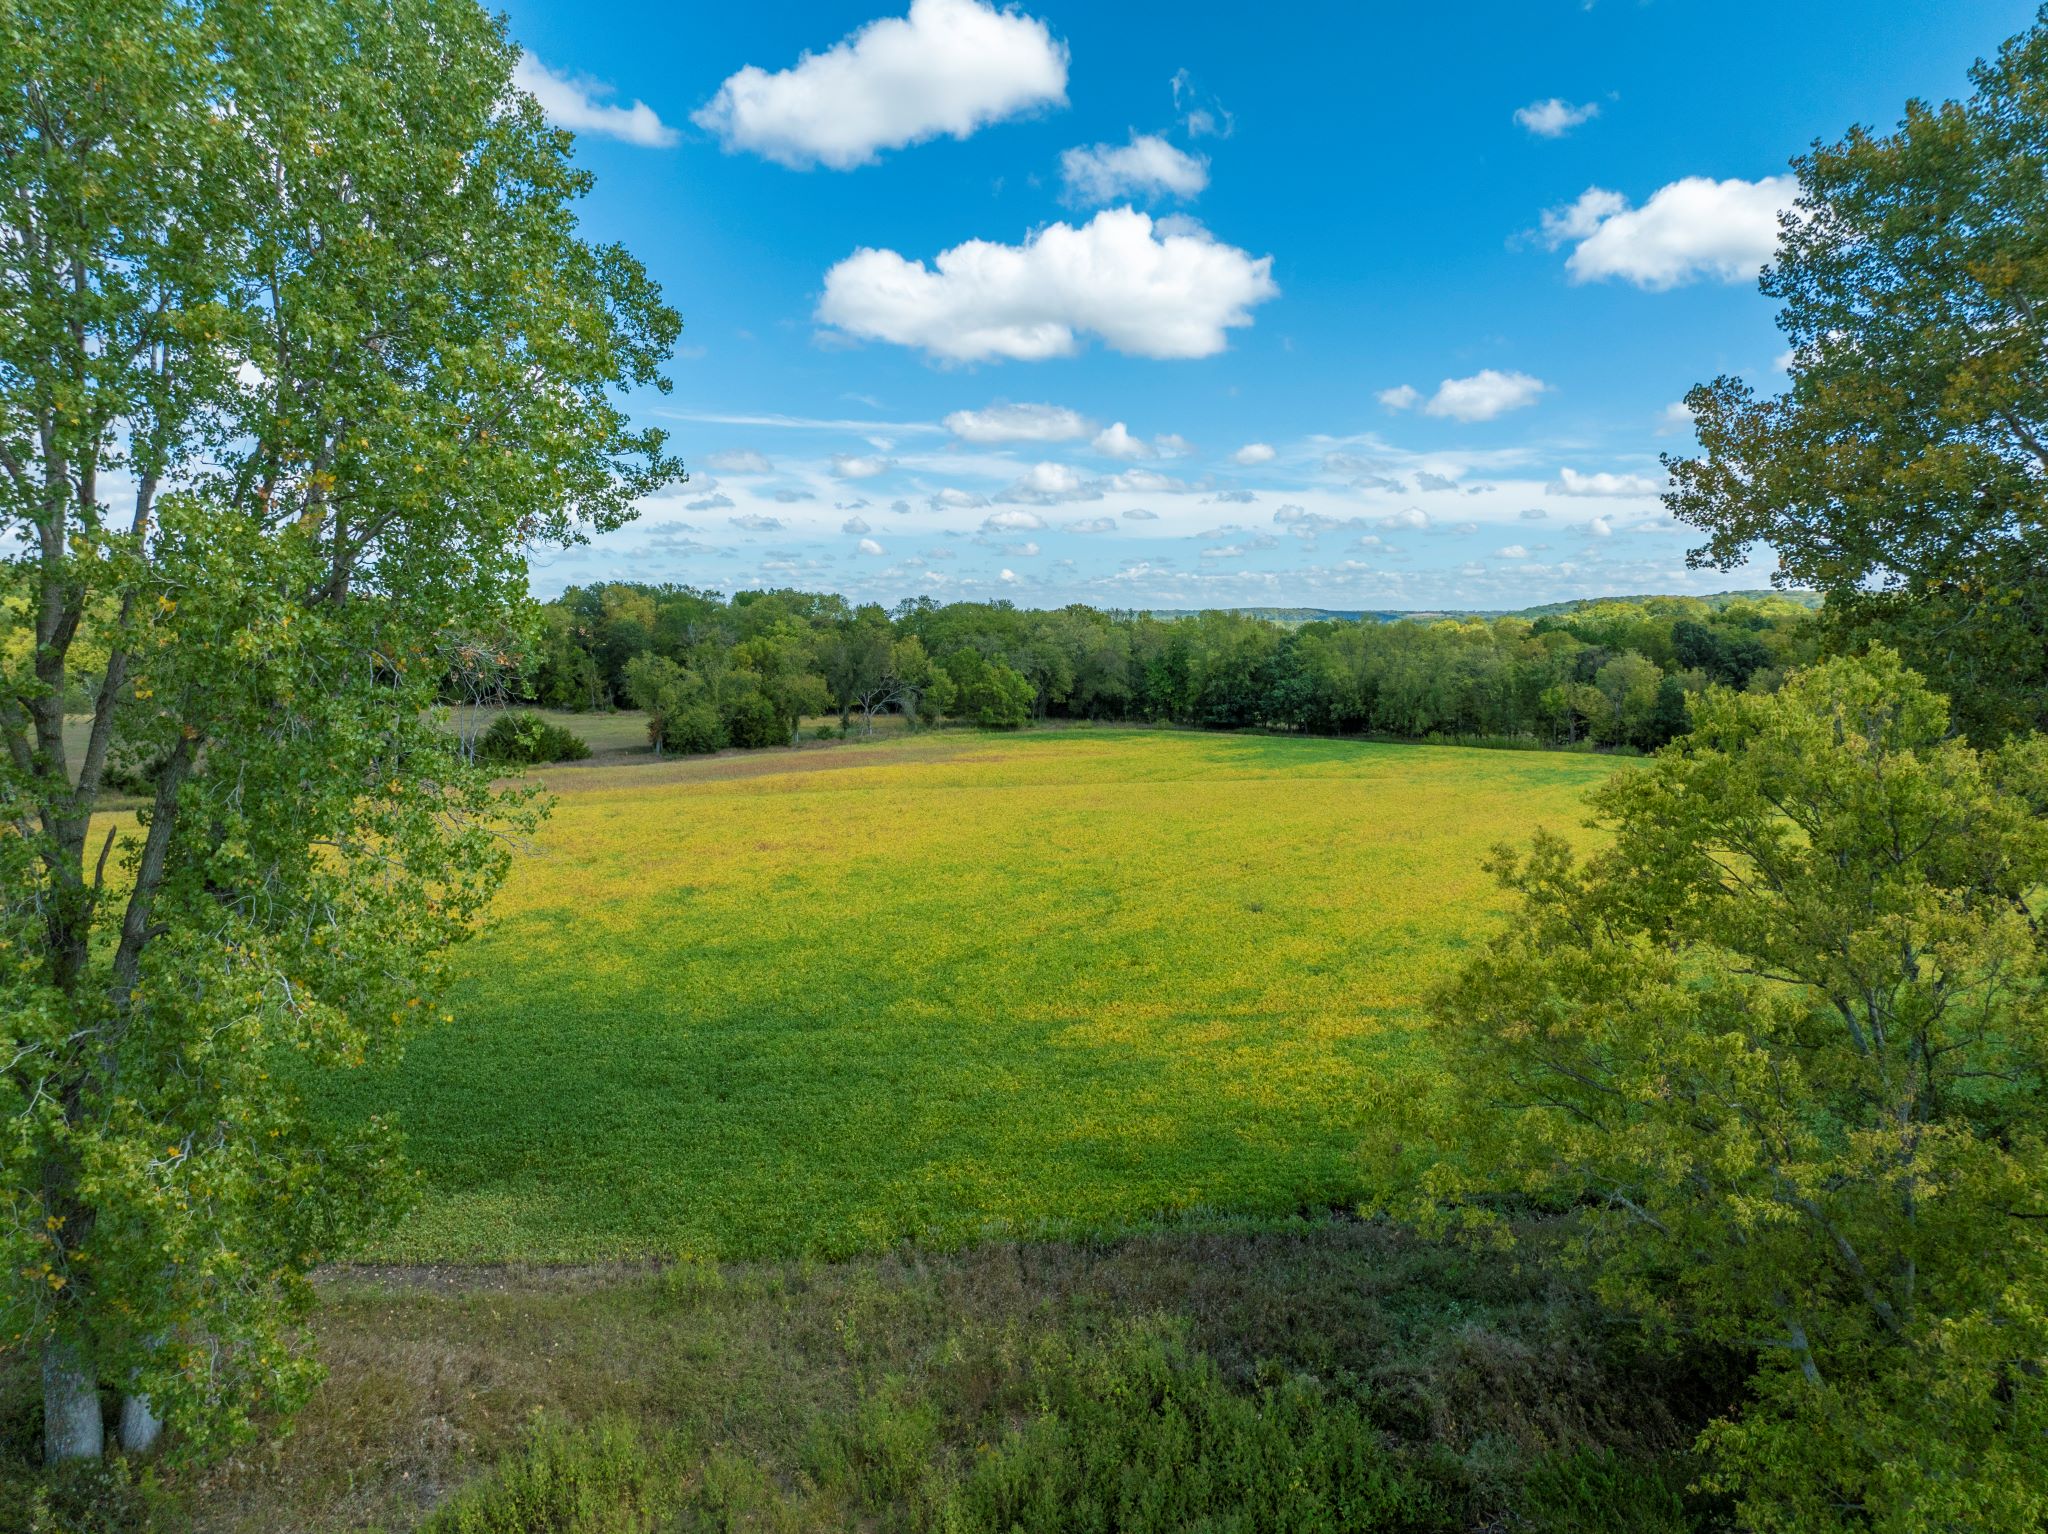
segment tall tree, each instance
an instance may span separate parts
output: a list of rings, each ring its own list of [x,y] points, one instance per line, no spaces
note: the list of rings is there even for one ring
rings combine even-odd
[[[1445,1091],[1430,1104],[1387,1103],[1388,1135],[1423,1164],[1413,1206],[1427,1219],[1505,1230],[1497,1199],[1510,1192],[1574,1210],[1569,1246],[1605,1297],[1663,1331],[1754,1352],[1760,1363],[1744,1412],[1709,1432],[1722,1482],[1744,1496],[1744,1527],[1801,1534],[1841,1529],[2039,1531],[2048,1508],[2048,945],[2030,907],[2048,874],[2048,744],[2036,737],[1981,754],[1952,736],[1945,704],[1886,649],[1798,673],[1778,695],[1706,693],[1688,739],[1600,788],[1593,803],[1613,842],[1583,862],[1555,835],[1496,863],[1520,910],[1438,1001]]]
[[[311,1376],[294,1330],[309,1268],[387,1210],[402,1190],[387,1126],[330,1131],[299,1110],[291,1062],[360,1063],[431,1014],[447,952],[481,913],[505,865],[494,827],[527,811],[501,796],[425,720],[449,636],[500,633],[525,600],[524,547],[620,523],[638,495],[679,475],[658,434],[631,429],[614,393],[654,383],[679,323],[631,257],[578,239],[570,205],[587,187],[562,134],[510,83],[517,50],[472,0],[17,0],[0,26],[0,623],[0,1238],[0,1335],[41,1351],[51,1458],[100,1452],[100,1388],[127,1389],[136,1438],[167,1418],[194,1445],[242,1434],[258,1404],[290,1406]],[[151,761],[152,794],[131,813],[106,813],[108,764],[117,741]]]
[[[1965,102],[1910,103],[1895,134],[1857,129],[1795,162],[1802,191],[1762,290],[1782,303],[1780,323],[1792,344],[1789,390],[1766,399],[1726,376],[1689,393],[1702,456],[1671,461],[1673,514],[1709,534],[1693,562],[1730,569],[1758,542],[1777,550],[1780,581],[1823,590],[1836,643],[1849,647],[1880,636],[1952,690],[1960,724],[1985,741],[2048,724],[2048,14],[1972,72],[1975,93]]]

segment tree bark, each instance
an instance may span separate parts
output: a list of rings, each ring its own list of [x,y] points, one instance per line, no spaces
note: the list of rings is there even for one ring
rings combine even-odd
[[[42,1361],[45,1414],[45,1463],[52,1464],[101,1458],[104,1447],[104,1426],[95,1377],[90,1369],[87,1353],[75,1340],[53,1337],[44,1343]]]
[[[154,1450],[161,1438],[163,1423],[154,1411],[147,1397],[141,1394],[129,1393],[123,1397],[119,1428],[120,1445],[126,1454],[143,1455]]]

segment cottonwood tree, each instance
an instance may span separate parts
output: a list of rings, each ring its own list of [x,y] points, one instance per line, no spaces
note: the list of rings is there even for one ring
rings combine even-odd
[[[309,1269],[391,1209],[404,1192],[389,1125],[330,1126],[303,1111],[295,1078],[377,1055],[431,1016],[447,953],[483,910],[506,865],[497,829],[530,809],[496,794],[426,719],[449,635],[499,634],[525,597],[524,547],[619,523],[638,495],[679,475],[658,434],[629,427],[616,388],[654,384],[679,322],[628,254],[579,240],[570,208],[588,180],[511,76],[516,53],[497,21],[464,0],[20,0],[0,22],[0,744],[0,1341],[40,1355],[50,1458],[101,1452],[101,1390],[125,1390],[137,1442],[166,1420],[199,1447],[244,1434],[257,1407],[290,1407],[312,1377],[294,1328]],[[130,813],[105,806],[110,747],[121,738],[155,752],[154,794]]]
[[[1423,1166],[1410,1209],[1427,1222],[1505,1231],[1497,1198],[1516,1194],[1576,1206],[1569,1243],[1602,1295],[1671,1334],[1756,1350],[1750,1404],[1708,1433],[1720,1483],[1742,1494],[1745,1526],[1806,1534],[1834,1529],[2038,1531],[2048,1514],[2048,984],[2035,902],[2048,873],[2048,747],[2038,737],[1985,754],[1952,737],[1946,706],[1888,650],[1802,672],[1772,697],[1711,690],[1696,706],[1694,732],[1641,770],[1618,773],[1593,799],[1612,843],[1582,861],[1555,835],[1498,855],[1497,872],[1521,902],[1509,925],[1438,999],[1444,1090],[1425,1108],[1386,1104],[1390,1131]]]
[[[2048,266],[2041,253],[2048,222],[2048,19],[1972,70],[1975,93],[1965,102],[1913,103],[1892,135],[1858,129],[1796,161],[1801,194],[1762,289],[1781,303],[1780,325],[1791,342],[1789,389],[1764,399],[1740,379],[1725,376],[1688,394],[1702,454],[1666,461],[1675,482],[1666,502],[1675,516],[1709,534],[1693,563],[1732,569],[1760,542],[1777,552],[1780,582],[1822,590],[1836,645],[1850,648],[1877,636],[1951,688],[1959,722],[1980,742],[2048,724]]]

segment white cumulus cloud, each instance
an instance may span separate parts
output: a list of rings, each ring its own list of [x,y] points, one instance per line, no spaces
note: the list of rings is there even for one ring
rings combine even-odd
[[[1598,103],[1573,104],[1557,96],[1532,103],[1516,110],[1514,120],[1531,134],[1547,138],[1561,138],[1573,128],[1599,116]]]
[[[907,16],[875,19],[820,54],[805,53],[794,66],[772,73],[750,64],[729,77],[693,120],[720,138],[729,150],[747,150],[796,169],[820,164],[840,171],[871,162],[879,153],[947,134],[962,140],[984,125],[1065,101],[1068,52],[1041,20],[975,0],[912,0]]]
[[[983,532],[994,533],[1042,530],[1045,526],[1043,519],[1034,513],[1021,510],[1005,510],[991,515],[984,520],[982,527]]]
[[[1565,466],[1560,471],[1559,478],[1546,486],[1547,493],[1570,496],[1599,497],[1644,496],[1660,494],[1665,486],[1658,481],[1640,474],[1607,472],[1585,473]]]
[[[1245,466],[1255,466],[1271,462],[1276,456],[1276,450],[1269,444],[1262,442],[1253,442],[1245,445],[1232,455],[1235,463]]]
[[[1151,444],[1129,432],[1124,422],[1118,421],[1096,435],[1091,445],[1096,453],[1109,457],[1126,460],[1148,459],[1157,456],[1158,450]]]
[[[1088,434],[1092,424],[1072,409],[1045,404],[995,404],[984,410],[957,410],[943,418],[946,429],[961,440],[983,443],[1074,440]]]
[[[1409,384],[1402,384],[1379,391],[1376,397],[1382,406],[1393,411],[1404,411],[1415,406],[1422,399],[1419,391]]]
[[[606,136],[646,147],[668,147],[678,141],[676,131],[662,122],[656,112],[637,99],[625,108],[605,101],[610,88],[555,73],[529,54],[522,54],[514,68],[513,85],[535,97],[549,121],[571,131]]]
[[[1544,382],[1528,374],[1487,369],[1466,378],[1443,380],[1435,393],[1423,407],[1426,414],[1468,422],[1489,420],[1507,412],[1532,405],[1548,387]]]
[[[929,267],[890,250],[861,249],[827,271],[817,318],[850,335],[917,347],[942,360],[965,362],[991,359],[1036,360],[1073,355],[1089,333],[1123,353],[1154,358],[1195,358],[1223,351],[1228,329],[1251,324],[1251,308],[1277,295],[1269,256],[1256,258],[1183,223],[1157,227],[1147,213],[1123,208],[1105,210],[1078,228],[1058,221],[1014,246],[975,239],[943,251]]]
[[[1129,143],[1121,146],[1105,143],[1069,148],[1061,154],[1061,172],[1067,200],[1087,207],[1127,200],[1149,201],[1164,196],[1188,201],[1198,196],[1208,185],[1208,160],[1183,151],[1157,135],[1138,135],[1133,131]]]
[[[871,531],[870,525],[862,518],[855,516],[850,518],[842,525],[842,533],[849,535],[865,535]]]
[[[894,466],[893,461],[883,457],[839,454],[832,458],[832,473],[837,477],[852,480],[872,478],[885,473]]]
[[[1663,290],[1705,278],[1731,283],[1753,280],[1776,251],[1780,213],[1793,207],[1798,188],[1796,178],[1788,175],[1751,180],[1687,177],[1663,186],[1639,209],[1619,193],[1591,187],[1572,204],[1543,213],[1542,235],[1551,246],[1575,243],[1565,267],[1574,283],[1620,279],[1646,289]]]
[[[881,556],[885,552],[882,545],[874,539],[862,537],[857,546],[857,552],[864,556]]]

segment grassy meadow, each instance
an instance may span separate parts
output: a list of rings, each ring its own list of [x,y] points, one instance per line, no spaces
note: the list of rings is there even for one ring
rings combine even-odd
[[[1480,860],[1496,841],[1581,822],[1583,793],[1614,764],[1580,756],[1166,732],[1069,729],[996,737],[960,733],[673,762],[552,769],[556,811],[501,898],[491,932],[466,951],[450,1023],[418,1036],[400,1068],[320,1084],[328,1113],[396,1112],[425,1181],[421,1206],[373,1255],[384,1260],[572,1262],[648,1256],[777,1259],[1112,1230],[1206,1212],[1267,1217],[1346,1204],[1362,1187],[1356,1152],[1364,1083],[1428,1061],[1419,998],[1451,970],[1500,905]]]

